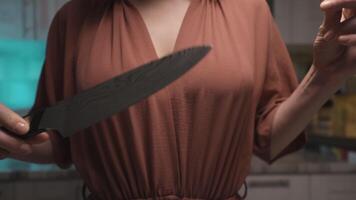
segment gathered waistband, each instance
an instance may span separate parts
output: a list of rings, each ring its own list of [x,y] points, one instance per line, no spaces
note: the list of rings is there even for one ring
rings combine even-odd
[[[182,197],[172,194],[173,195],[168,195],[156,197],[146,198],[141,198],[129,199],[132,200],[208,200],[206,199],[198,198]],[[220,200],[244,200],[238,195],[234,195],[227,198],[223,199]],[[89,200],[101,200],[96,197],[94,197],[96,196],[92,194],[86,199]]]
[[[132,200],[206,200],[208,199],[198,198],[192,198],[190,197],[180,196],[176,194],[172,194],[168,195],[154,197],[144,198],[139,198],[129,199]],[[221,199],[218,200],[243,200],[246,198],[247,194],[247,185],[246,180],[243,185],[244,189],[244,193],[242,196],[237,192],[229,197]],[[83,199],[86,200],[103,200],[105,199],[101,199],[96,195],[92,193],[87,197],[86,198],[85,191],[85,183],[83,186]]]

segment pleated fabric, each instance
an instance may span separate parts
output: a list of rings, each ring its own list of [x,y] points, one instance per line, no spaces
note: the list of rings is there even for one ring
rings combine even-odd
[[[197,45],[212,45],[212,50],[198,65],[173,83],[156,93],[123,111],[83,130],[71,137],[64,139],[54,132],[50,132],[53,153],[57,164],[64,169],[73,164],[97,200],[134,199],[239,199],[237,193],[249,172],[252,153],[270,163],[276,160],[270,157],[270,129],[274,115],[279,105],[289,97],[298,84],[292,63],[266,2],[262,0],[191,0],[176,42],[174,51]],[[57,102],[147,62],[158,58],[143,19],[137,9],[127,1],[97,0],[92,1],[74,0],[65,5],[55,16],[49,32],[46,58],[39,83],[36,100],[33,109],[53,105]],[[305,141],[304,132],[280,154],[277,158],[300,149]]]

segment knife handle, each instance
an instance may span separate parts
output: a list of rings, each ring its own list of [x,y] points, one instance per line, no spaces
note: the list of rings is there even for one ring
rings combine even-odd
[[[30,112],[24,116],[22,116],[23,118],[31,116],[30,117],[30,130],[24,135],[19,135],[12,132],[3,127],[0,127],[0,129],[14,137],[19,138],[25,140],[35,136],[45,131],[45,130],[37,128],[39,127],[39,124],[43,114],[43,110],[36,110],[38,111]]]

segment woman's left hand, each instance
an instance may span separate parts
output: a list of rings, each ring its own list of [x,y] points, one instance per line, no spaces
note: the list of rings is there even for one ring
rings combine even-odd
[[[356,0],[321,0],[320,6],[325,15],[323,23],[320,27],[319,32],[314,42],[314,59],[313,64],[316,69],[323,72],[332,79],[345,79],[356,73]]]

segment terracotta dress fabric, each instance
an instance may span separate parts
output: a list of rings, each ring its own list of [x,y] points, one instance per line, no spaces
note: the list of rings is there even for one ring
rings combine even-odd
[[[195,67],[176,81],[158,92],[123,111],[84,130],[68,139],[64,139],[51,131],[50,135],[56,162],[62,169],[74,164],[96,200],[139,199],[240,199],[237,193],[249,172],[251,157],[253,153],[270,163],[274,161],[269,156],[271,127],[273,118],[278,107],[293,91],[298,84],[295,72],[288,53],[274,22],[267,4],[264,0],[191,0],[177,39],[174,51],[196,45],[207,44],[213,47],[212,51]],[[36,100],[33,109],[52,105],[77,93],[149,61],[158,58],[146,26],[138,10],[128,2],[120,0],[101,0],[91,1],[73,0],[65,5],[55,16],[49,32],[46,58],[39,83]],[[279,157],[297,150],[305,143],[305,131],[278,156]]]

